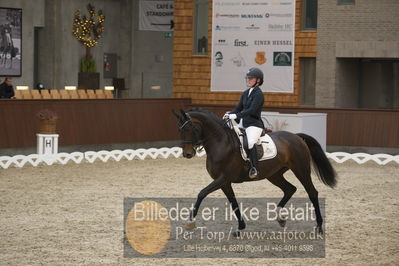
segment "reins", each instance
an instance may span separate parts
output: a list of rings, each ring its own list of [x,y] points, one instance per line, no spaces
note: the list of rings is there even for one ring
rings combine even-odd
[[[224,132],[219,132],[217,129],[215,132],[211,132],[206,138],[201,139],[200,137],[200,133],[203,129],[203,125],[202,121],[196,118],[195,122],[188,113],[185,113],[187,117],[187,120],[183,122],[181,126],[179,126],[179,130],[181,131],[182,130],[190,124],[193,128],[193,139],[191,140],[182,140],[181,143],[184,144],[191,144],[195,150],[200,151],[204,150],[204,145],[213,137],[217,135],[221,134]],[[236,144],[235,142],[236,136],[235,138],[235,133],[233,129],[233,126],[232,121],[229,121],[223,120],[223,123],[218,124],[220,125],[222,130],[228,131],[223,133],[232,138],[232,142]]]

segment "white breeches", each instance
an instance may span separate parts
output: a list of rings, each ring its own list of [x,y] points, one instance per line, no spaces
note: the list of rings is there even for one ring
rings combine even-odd
[[[252,126],[249,127],[245,129],[246,132],[248,141],[248,148],[251,149],[252,149],[255,144],[256,144],[262,133],[263,129],[258,127]]]

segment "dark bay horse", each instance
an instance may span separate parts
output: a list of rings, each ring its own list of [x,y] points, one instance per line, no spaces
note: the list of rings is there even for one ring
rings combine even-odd
[[[336,186],[336,173],[319,144],[314,138],[305,134],[295,134],[283,131],[275,132],[269,134],[275,143],[278,151],[275,158],[259,162],[259,176],[253,180],[248,177],[248,164],[242,159],[239,148],[239,140],[234,131],[227,126],[226,122],[207,110],[192,109],[185,112],[181,110],[181,115],[173,111],[179,120],[178,125],[182,141],[183,156],[188,159],[196,155],[196,150],[199,146],[203,146],[207,153],[206,168],[213,180],[210,184],[200,191],[190,217],[191,222],[189,226],[195,227],[194,220],[203,199],[211,193],[219,189],[223,191],[229,201],[238,221],[238,230],[244,229],[246,225],[241,216],[240,210],[231,184],[266,179],[281,189],[285,195],[278,204],[279,209],[283,207],[298,189],[286,180],[283,175],[288,169],[292,171],[304,187],[315,209],[318,232],[322,233],[322,225],[323,221],[320,210],[318,196],[318,192],[313,185],[311,177],[311,162],[313,162],[315,172],[323,183],[331,187]],[[285,221],[279,217],[278,221],[281,226],[285,226]],[[241,232],[237,230],[236,235]]]

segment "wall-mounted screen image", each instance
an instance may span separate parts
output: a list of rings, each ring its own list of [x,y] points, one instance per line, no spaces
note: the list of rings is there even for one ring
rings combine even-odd
[[[22,76],[22,9],[10,8],[4,8],[0,7],[0,76]]]

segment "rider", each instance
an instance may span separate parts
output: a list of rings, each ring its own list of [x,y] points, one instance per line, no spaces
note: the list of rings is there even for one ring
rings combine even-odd
[[[12,78],[10,77],[5,77],[4,82],[0,84],[0,99],[10,99],[15,98],[14,95],[14,91],[12,83]]]
[[[246,75],[246,84],[248,89],[244,91],[237,106],[232,111],[225,114],[223,118],[226,119],[238,119],[240,127],[245,128],[248,142],[248,149],[247,154],[249,155],[251,166],[249,173],[249,178],[256,178],[258,174],[257,165],[258,159],[256,149],[254,146],[263,132],[264,126],[261,117],[261,113],[264,101],[264,97],[262,91],[259,86],[263,85],[263,72],[258,68],[250,68]]]

